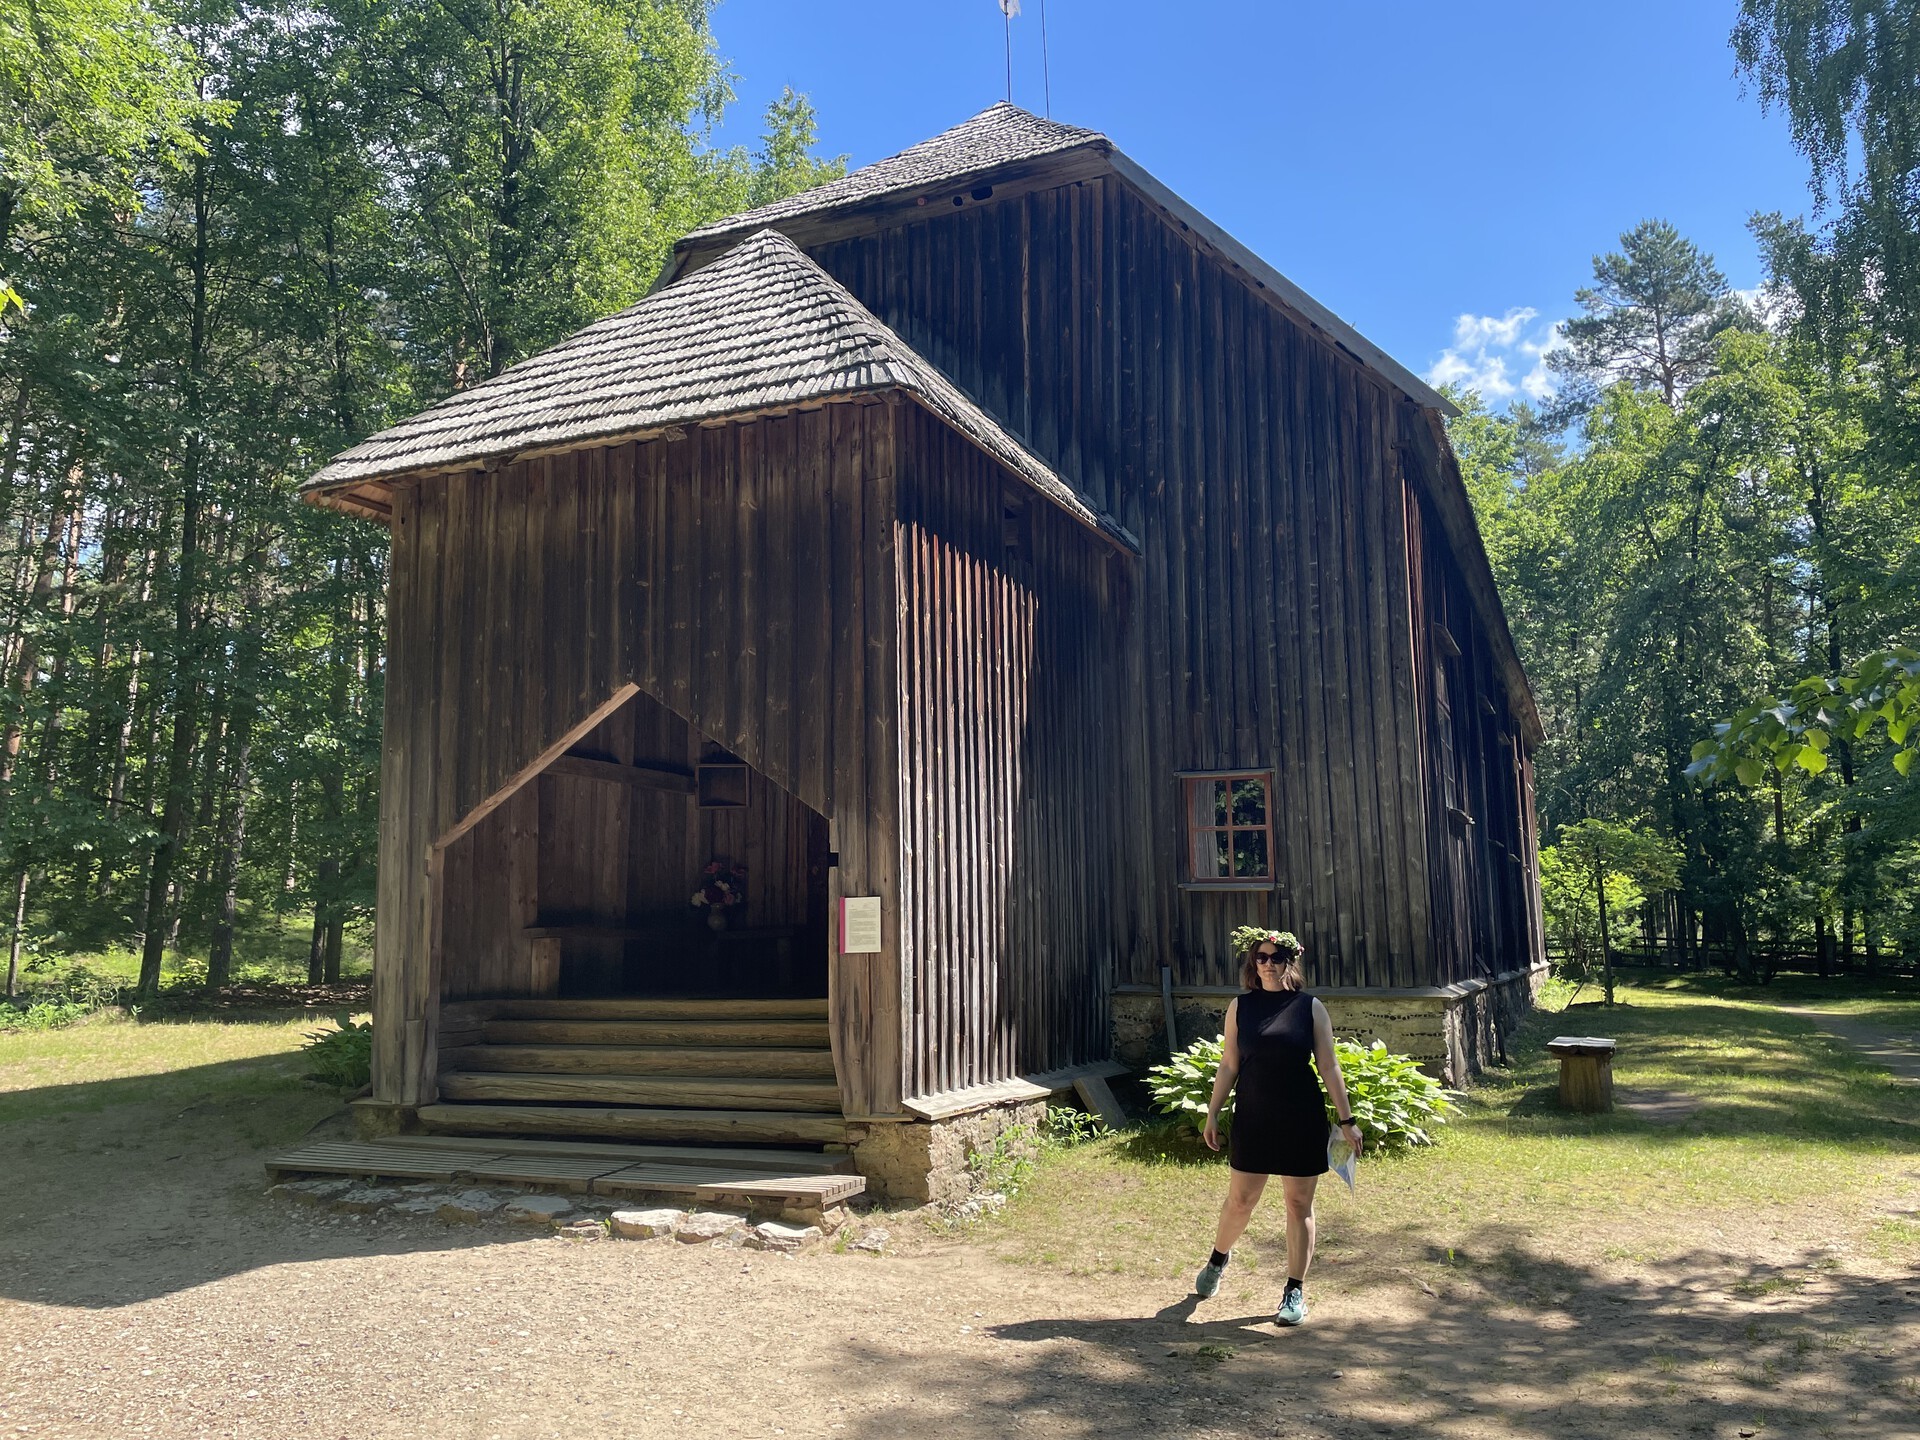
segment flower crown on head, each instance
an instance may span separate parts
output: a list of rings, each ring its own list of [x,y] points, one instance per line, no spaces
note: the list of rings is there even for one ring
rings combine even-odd
[[[1273,943],[1280,950],[1297,956],[1304,948],[1292,932],[1253,926],[1239,926],[1231,932],[1230,941],[1235,952],[1243,954],[1249,952],[1262,943]]]

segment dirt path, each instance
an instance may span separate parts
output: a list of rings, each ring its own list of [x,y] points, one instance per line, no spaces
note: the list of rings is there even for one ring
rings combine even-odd
[[[1785,1012],[1806,1018],[1824,1031],[1849,1043],[1873,1061],[1887,1067],[1897,1084],[1920,1085],[1920,1037],[1909,1030],[1901,1030],[1850,1014],[1799,1007],[1783,1007]]]
[[[0,1271],[0,1429],[15,1435],[500,1440],[664,1435],[1189,1437],[1442,1435],[1451,1437],[1824,1435],[1912,1437],[1920,1407],[1920,1272],[1843,1247],[1814,1254],[1801,1239],[1730,1254],[1708,1233],[1697,1251],[1651,1263],[1579,1264],[1555,1257],[1550,1237],[1489,1236],[1452,1278],[1428,1285],[1381,1253],[1329,1260],[1315,1274],[1312,1324],[1286,1333],[1267,1323],[1272,1297],[1234,1279],[1206,1306],[1139,1282],[1008,1265],[967,1240],[908,1239],[914,1253],[874,1256],[816,1251],[794,1258],[660,1242],[582,1241],[412,1219],[335,1217],[262,1199],[254,1152],[191,1169],[173,1152],[180,1140],[87,1126],[43,1134],[8,1158],[8,1261]]]

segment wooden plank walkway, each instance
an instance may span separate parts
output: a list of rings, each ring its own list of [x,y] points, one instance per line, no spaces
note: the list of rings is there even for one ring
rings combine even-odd
[[[704,1154],[695,1148],[525,1142],[447,1144],[452,1137],[399,1137],[368,1141],[314,1142],[272,1157],[265,1167],[274,1178],[315,1173],[447,1182],[503,1183],[619,1198],[660,1195],[702,1203],[746,1206],[777,1204],[792,1208],[826,1208],[864,1192],[864,1177],[839,1170],[847,1158],[799,1152],[719,1150]]]

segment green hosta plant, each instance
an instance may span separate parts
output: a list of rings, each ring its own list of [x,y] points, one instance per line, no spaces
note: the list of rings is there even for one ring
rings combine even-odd
[[[1431,1129],[1459,1109],[1447,1091],[1410,1057],[1389,1052],[1380,1040],[1365,1048],[1350,1040],[1336,1040],[1335,1048],[1347,1086],[1353,1116],[1371,1148],[1387,1149],[1432,1144]],[[1158,1109],[1197,1133],[1203,1130],[1224,1047],[1223,1036],[1197,1042],[1148,1072],[1148,1087]],[[1232,1114],[1230,1106],[1218,1118],[1223,1138],[1230,1130]]]
[[[309,1032],[303,1051],[309,1065],[308,1073],[311,1078],[346,1089],[358,1090],[371,1082],[372,1025],[344,1018],[336,1029]]]
[[[1444,1123],[1459,1108],[1437,1080],[1423,1072],[1412,1058],[1390,1052],[1380,1040],[1365,1048],[1352,1041],[1335,1040],[1335,1050],[1347,1087],[1353,1117],[1370,1147],[1385,1149],[1432,1144],[1431,1127]],[[1329,1105],[1328,1119],[1336,1118]]]
[[[1165,1064],[1148,1069],[1147,1086],[1158,1110],[1198,1133],[1203,1131],[1214,1085],[1223,1054],[1224,1035],[1210,1040],[1202,1039],[1175,1055]],[[1232,1114],[1224,1109],[1219,1119],[1219,1131],[1224,1138],[1230,1128]]]

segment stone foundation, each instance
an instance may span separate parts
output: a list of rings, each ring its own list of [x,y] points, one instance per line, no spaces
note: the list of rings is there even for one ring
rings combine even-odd
[[[857,1170],[867,1179],[867,1195],[884,1200],[918,1203],[956,1204],[968,1197],[974,1184],[967,1160],[1007,1131],[1040,1125],[1046,1119],[1044,1099],[996,1105],[943,1119],[867,1124],[866,1137],[855,1144],[852,1152]]]
[[[414,1107],[363,1097],[351,1100],[349,1107],[355,1136],[361,1140],[371,1140],[418,1132],[419,1124]]]
[[[1411,1056],[1449,1085],[1460,1086],[1487,1065],[1504,1059],[1504,1041],[1530,1009],[1546,968],[1538,966],[1448,986],[1399,989],[1327,988],[1312,991],[1327,1007],[1336,1035],[1366,1044],[1379,1039],[1391,1050]],[[1168,1057],[1163,998],[1158,991],[1142,987],[1118,989],[1112,999],[1114,1058],[1137,1072]],[[1176,1022],[1183,1044],[1222,1033],[1226,1006],[1241,991],[1224,987],[1189,987],[1174,990]]]

